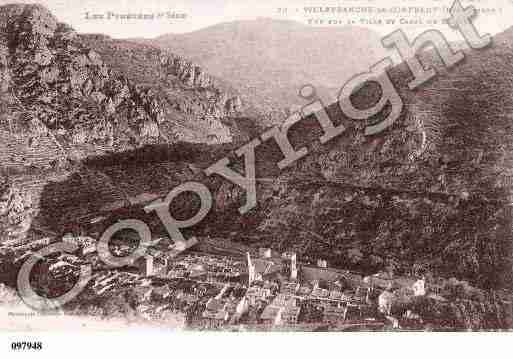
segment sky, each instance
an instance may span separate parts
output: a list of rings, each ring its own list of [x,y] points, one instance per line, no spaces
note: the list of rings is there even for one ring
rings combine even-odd
[[[241,20],[251,20],[261,17],[294,20],[309,26],[345,26],[349,24],[368,27],[376,31],[384,36],[399,27],[413,36],[430,28],[438,28],[452,41],[462,40],[458,33],[452,30],[445,24],[426,24],[429,19],[439,20],[449,17],[444,7],[450,7],[452,0],[277,0],[108,0],[33,0],[30,2],[43,4],[53,12],[60,21],[70,24],[79,32],[88,33],[104,33],[116,38],[126,38],[141,37],[150,38],[169,33],[181,33],[193,31],[223,22]],[[480,33],[496,34],[513,25],[513,0],[461,0],[464,6],[473,5],[482,11],[474,22]],[[381,14],[344,13],[311,13],[304,9],[313,7],[372,7],[374,12],[378,8],[386,10]],[[154,15],[153,19],[121,19],[115,15],[130,14],[141,14]],[[433,15],[422,14],[414,11],[429,10],[435,11]],[[185,18],[168,17],[173,14],[185,14]],[[0,0],[0,4],[13,3],[18,1]],[[395,19],[395,24],[384,24],[383,21]],[[410,12],[399,12],[401,8],[408,8]],[[404,24],[405,20],[416,24]]]

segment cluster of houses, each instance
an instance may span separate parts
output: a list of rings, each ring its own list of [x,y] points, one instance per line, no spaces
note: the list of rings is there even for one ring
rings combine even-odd
[[[225,295],[233,284],[227,283],[216,297],[209,299],[202,314],[203,318],[210,328],[221,328],[226,325],[241,324],[271,326],[293,326],[301,322],[301,312],[307,312],[308,307],[313,305],[322,313],[317,319],[317,323],[339,323],[350,319],[363,320],[377,311],[376,303],[370,300],[370,294],[376,288],[387,287],[392,280],[377,276],[365,278],[350,272],[330,269],[325,261],[320,261],[317,266],[298,265],[296,253],[283,253],[278,256],[272,256],[270,249],[260,249],[257,256],[253,258],[247,252],[246,257],[247,269],[245,275],[241,275],[237,286],[245,286],[245,295],[237,297]]]
[[[366,277],[347,271],[328,267],[327,260],[319,259],[316,265],[300,263],[297,254],[293,252],[277,253],[268,248],[261,248],[252,254],[247,251],[245,258],[197,252],[185,252],[176,257],[164,248],[154,247],[148,248],[145,255],[136,261],[137,277],[142,278],[156,278],[166,281],[175,280],[207,285],[215,289],[207,296],[202,293],[183,291],[164,284],[161,295],[158,289],[148,291],[151,295],[145,302],[155,297],[163,303],[163,308],[170,308],[169,303],[184,303],[184,308],[196,308],[196,321],[201,326],[212,328],[221,328],[225,326],[242,324],[272,326],[293,326],[299,323],[315,321],[328,324],[341,323],[351,319],[362,320],[373,317],[381,307],[386,308],[382,311],[385,315],[389,304],[383,294],[379,301],[371,297],[373,293],[386,291],[392,283],[411,290],[416,296],[425,294],[424,283],[405,278],[394,278],[382,273],[374,276]],[[94,242],[86,237],[64,236],[63,241],[76,244],[84,255],[91,255],[95,250]],[[116,278],[97,278],[95,288],[101,295],[115,286]],[[180,310],[181,305],[170,305]]]
[[[230,257],[198,254],[185,254],[172,261],[168,266],[166,276],[169,277],[180,277],[193,279],[197,281],[211,282],[214,283],[233,282],[245,272],[245,264],[242,260],[236,259]]]

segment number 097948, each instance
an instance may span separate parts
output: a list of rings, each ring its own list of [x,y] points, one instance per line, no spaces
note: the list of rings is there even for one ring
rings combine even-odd
[[[12,342],[11,345],[11,349],[14,351],[37,350],[41,350],[43,346],[41,342]]]

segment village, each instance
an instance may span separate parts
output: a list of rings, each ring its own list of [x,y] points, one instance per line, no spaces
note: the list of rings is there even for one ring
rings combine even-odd
[[[420,268],[412,273],[395,273],[385,268],[377,273],[349,270],[337,265],[330,265],[327,259],[302,258],[298,253],[236,243],[225,238],[199,237],[195,246],[177,254],[167,236],[155,238],[142,256],[131,265],[120,267],[112,267],[102,261],[97,250],[95,236],[68,233],[61,236],[35,241],[20,247],[14,256],[20,264],[29,253],[37,253],[38,248],[60,240],[77,248],[76,252],[47,256],[33,269],[34,277],[33,288],[41,295],[51,298],[66,292],[76,281],[82,266],[92,266],[92,275],[87,285],[77,298],[63,309],[81,315],[97,315],[103,318],[127,317],[140,319],[170,327],[195,330],[270,331],[431,330],[464,329],[496,324],[506,314],[502,312],[513,305],[507,292],[486,292],[456,278],[435,277],[430,271]],[[138,237],[122,232],[111,241],[109,248],[115,257],[124,257],[130,254],[137,245]]]
[[[167,246],[158,244],[148,249],[146,255],[137,260],[133,267],[121,268],[115,273],[97,262],[95,250],[84,237],[67,236],[63,240],[77,243],[81,249],[77,255],[90,263],[97,263],[93,282],[92,287],[96,296],[104,296],[137,282],[134,287],[136,312],[151,320],[156,320],[165,312],[182,313],[187,327],[196,329],[213,330],[313,330],[324,327],[344,329],[381,330],[385,328],[396,329],[421,329],[424,323],[421,316],[413,310],[425,300],[447,302],[440,294],[442,287],[434,282],[426,283],[426,278],[420,275],[416,277],[395,276],[391,273],[381,272],[367,276],[346,270],[330,267],[326,260],[320,258],[315,264],[303,263],[295,252],[278,253],[269,248],[260,248],[246,252],[243,256],[210,253],[192,249],[173,257]],[[122,256],[129,248],[126,243],[112,247],[113,252]],[[65,264],[60,267],[54,265],[55,271],[69,271]]]

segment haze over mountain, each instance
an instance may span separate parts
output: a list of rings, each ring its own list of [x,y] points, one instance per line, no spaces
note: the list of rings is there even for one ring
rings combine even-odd
[[[144,40],[187,57],[205,67],[212,74],[227,80],[240,90],[242,97],[257,105],[264,113],[292,107],[304,102],[298,95],[299,88],[306,84],[314,84],[324,96],[336,97],[341,86],[354,75],[368,70],[369,66],[380,60],[385,53],[377,33],[365,28],[355,27],[311,27],[292,21],[263,19],[223,23],[190,33],[164,35],[151,40]]]

